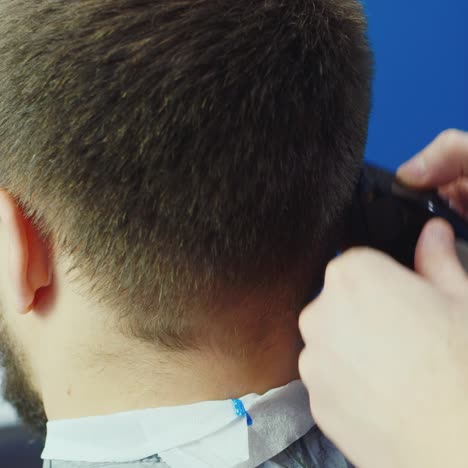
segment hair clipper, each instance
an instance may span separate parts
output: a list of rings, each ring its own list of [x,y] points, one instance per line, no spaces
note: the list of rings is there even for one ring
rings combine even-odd
[[[450,207],[448,203],[439,196],[436,191],[422,191],[410,189],[398,182],[394,174],[388,171],[370,164],[365,164],[361,173],[350,214],[349,243],[347,247],[360,246],[368,246],[385,252],[407,267],[414,269],[414,257],[416,245],[421,232],[427,221],[435,217],[443,218],[453,226],[457,240],[457,253],[466,271],[468,271],[468,222]]]

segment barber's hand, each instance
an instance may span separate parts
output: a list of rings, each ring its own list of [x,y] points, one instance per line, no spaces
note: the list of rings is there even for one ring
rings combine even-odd
[[[449,200],[454,208],[466,217],[468,213],[468,133],[455,130],[449,130],[442,133],[433,143],[407,163],[400,168],[398,175],[403,182],[416,188],[438,188],[440,195]]]
[[[433,220],[425,227],[418,244],[415,259],[416,273],[406,269],[384,254],[367,249],[352,249],[331,263],[328,268],[323,293],[301,315],[300,326],[306,346],[300,358],[301,375],[309,390],[312,413],[322,429],[358,468],[455,468],[468,466],[468,454],[465,448],[468,438],[468,279],[455,254],[453,233],[448,224],[440,220]],[[462,213],[468,208],[465,178],[458,179],[468,173],[468,134],[450,132],[444,134],[417,157],[415,163],[402,169],[399,176],[406,182],[419,187],[442,187],[443,192]]]

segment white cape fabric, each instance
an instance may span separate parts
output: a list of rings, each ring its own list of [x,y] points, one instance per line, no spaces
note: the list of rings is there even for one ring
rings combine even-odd
[[[264,395],[250,394],[240,399],[247,414],[238,415],[232,400],[203,402],[190,405],[141,410],[109,415],[48,422],[46,443],[42,456],[43,460],[94,463],[125,463],[138,461],[156,455],[171,468],[245,468],[256,467],[277,455],[310,431],[314,424],[309,408],[308,394],[301,381],[297,380],[283,387],[271,390]],[[250,416],[252,424],[248,426],[248,416]]]

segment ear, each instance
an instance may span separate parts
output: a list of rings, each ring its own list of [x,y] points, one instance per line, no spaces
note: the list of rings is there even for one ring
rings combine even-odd
[[[8,243],[8,268],[10,280],[9,287],[16,303],[17,311],[24,314],[31,311],[37,291],[41,288],[50,284],[49,273],[50,268],[48,244],[41,238],[35,227],[29,220],[25,218],[20,207],[8,192],[0,189],[0,220],[4,234]]]

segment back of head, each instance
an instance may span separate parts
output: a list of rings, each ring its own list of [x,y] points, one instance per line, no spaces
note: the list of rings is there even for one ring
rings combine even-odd
[[[222,304],[240,299],[248,291],[283,288],[290,303],[285,306],[297,311],[319,281],[325,261],[337,246],[341,218],[350,201],[364,151],[369,112],[372,59],[366,38],[366,24],[361,5],[356,0],[115,0],[49,1],[3,0],[0,5],[0,186],[13,194],[44,235],[53,239],[56,253],[70,258],[81,282],[87,285],[90,296],[121,316],[125,331],[135,336],[172,347],[196,345],[210,328],[230,321]],[[260,318],[250,315],[251,326]]]

